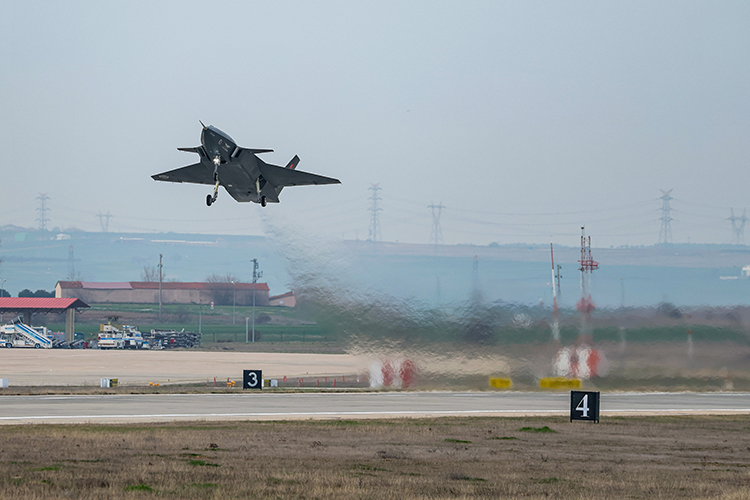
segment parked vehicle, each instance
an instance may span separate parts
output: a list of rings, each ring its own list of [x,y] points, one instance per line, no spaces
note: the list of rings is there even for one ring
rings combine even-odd
[[[100,332],[98,338],[98,345],[100,349],[141,349],[143,346],[143,337],[140,331],[135,327],[127,325],[120,326],[109,323],[100,325]]]
[[[17,347],[46,348],[48,349],[53,347],[53,341],[47,337],[47,329],[44,327],[32,327],[19,322],[14,322],[0,327],[0,345],[8,348]]]

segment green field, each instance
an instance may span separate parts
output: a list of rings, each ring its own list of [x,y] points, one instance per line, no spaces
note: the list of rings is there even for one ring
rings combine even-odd
[[[255,307],[256,342],[336,342],[344,344],[355,331],[359,337],[374,340],[412,341],[417,343],[448,342],[488,345],[536,344],[549,342],[551,335],[550,326],[542,322],[525,327],[513,326],[504,311],[479,310],[476,315],[452,316],[443,311],[429,311],[425,314],[409,314],[409,309],[392,311],[388,316],[377,308],[348,310],[334,307],[329,310],[320,307],[312,311],[283,307]],[[244,342],[246,329],[250,330],[253,307],[224,305],[211,309],[208,305],[190,304],[164,304],[162,308],[160,321],[158,304],[95,304],[77,317],[76,331],[84,333],[88,339],[96,338],[100,323],[105,323],[109,316],[120,316],[119,323],[133,325],[143,332],[159,329],[202,331],[204,342]],[[650,325],[645,321],[638,326],[627,328],[598,325],[594,317],[592,335],[595,342],[619,342],[625,339],[631,343],[654,342],[685,342],[689,331],[694,342],[730,342],[745,346],[750,345],[750,336],[742,326],[694,324],[682,320],[660,325]],[[580,328],[577,321],[567,320],[560,327],[562,345],[572,345],[580,335]],[[53,330],[64,330],[63,317],[46,325]]]
[[[211,310],[210,306],[194,304],[163,304],[162,309],[162,320],[159,322],[159,306],[152,304],[95,304],[78,316],[76,323],[76,331],[84,334],[87,340],[93,340],[97,338],[101,323],[106,323],[109,316],[119,316],[118,323],[135,326],[142,332],[148,332],[154,329],[164,329],[185,330],[202,333],[203,343],[222,342],[245,342],[247,332],[248,339],[252,339],[252,326],[253,308],[244,306],[217,306]],[[256,342],[329,342],[339,340],[336,335],[323,329],[313,321],[306,320],[296,309],[284,307],[255,307]],[[59,321],[49,323],[45,326],[54,331],[64,331],[66,325]]]

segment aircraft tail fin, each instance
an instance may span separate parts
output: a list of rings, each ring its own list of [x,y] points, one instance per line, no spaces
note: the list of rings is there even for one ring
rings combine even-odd
[[[296,154],[293,159],[287,164],[285,168],[293,170],[296,169],[297,166],[300,161],[300,159]]]

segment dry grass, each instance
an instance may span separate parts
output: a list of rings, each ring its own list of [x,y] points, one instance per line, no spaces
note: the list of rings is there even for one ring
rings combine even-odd
[[[206,423],[157,425],[92,425],[4,426],[0,428],[0,491],[3,498],[33,499],[44,498],[114,499],[167,498],[307,498],[311,499],[348,498],[558,498],[606,499],[611,498],[750,498],[750,416],[732,417],[607,418],[600,424],[572,424],[561,418],[493,418],[361,421]],[[525,432],[522,428],[540,429],[546,426],[556,432]]]

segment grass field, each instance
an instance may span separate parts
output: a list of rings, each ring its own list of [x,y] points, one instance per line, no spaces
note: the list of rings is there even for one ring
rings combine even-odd
[[[696,417],[604,418],[600,424],[569,423],[565,418],[456,418],[401,420],[211,423],[152,425],[29,425],[0,427],[0,490],[3,498],[30,499],[50,498],[107,499],[176,498],[201,499],[258,498],[346,499],[487,498],[668,499],[687,498],[750,499],[750,416]]]
[[[106,323],[109,316],[119,316],[119,323],[135,326],[142,332],[148,332],[154,329],[201,331],[205,343],[226,342],[245,342],[246,330],[251,331],[252,308],[245,306],[217,306],[213,309],[195,304],[165,304],[162,308],[162,321],[158,319],[158,305],[150,304],[95,304],[76,319],[76,331],[83,333],[88,340],[96,340],[102,323]],[[285,307],[259,307],[255,308],[256,328],[256,342],[296,342],[313,343],[337,341],[338,337],[333,333],[302,317],[297,310]],[[51,316],[46,325],[51,331],[65,331],[64,318]]]

